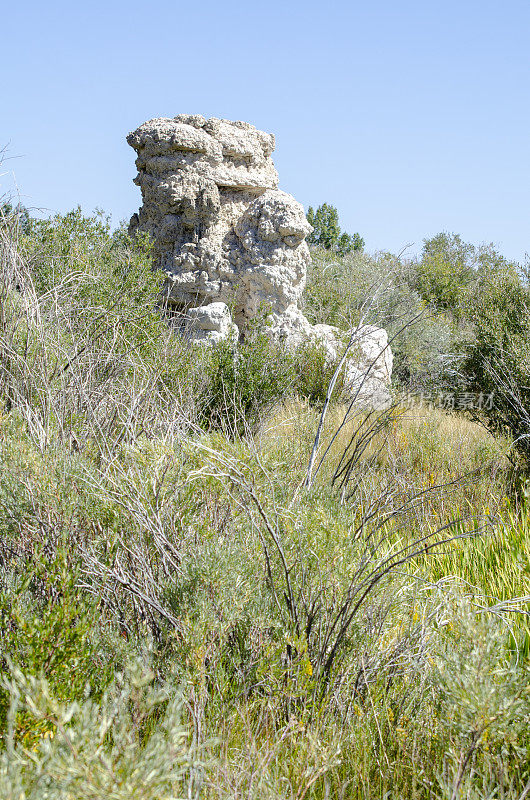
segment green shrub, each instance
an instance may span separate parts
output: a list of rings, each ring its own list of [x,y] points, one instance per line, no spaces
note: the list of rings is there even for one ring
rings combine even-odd
[[[413,282],[414,287],[426,303],[432,304],[439,309],[456,311],[467,293],[469,287],[476,278],[475,264],[476,260],[476,250],[474,246],[464,242],[459,235],[443,232],[429,239],[425,239],[421,258],[415,266]]]
[[[183,720],[183,702],[173,689],[160,689],[153,685],[153,674],[135,666],[125,676],[119,673],[111,688],[98,700],[90,697],[79,703],[69,703],[57,698],[47,682],[14,667],[11,677],[1,680],[10,700],[10,722],[21,715],[32,720],[32,729],[40,732],[31,748],[18,741],[11,723],[6,736],[6,750],[0,753],[0,794],[4,800],[79,800],[106,800],[111,797],[115,800],[152,800],[190,796],[200,787],[201,765],[195,749],[189,742],[189,728]]]
[[[78,209],[66,215],[32,223],[30,233],[8,243],[3,255],[13,274],[9,284],[2,286],[4,324],[0,331],[0,396],[23,415],[32,434],[42,450],[58,439],[81,451],[90,448],[106,456],[123,441],[132,440],[139,432],[164,425],[170,430],[177,416],[183,425],[185,419],[194,422],[195,395],[200,393],[202,363],[183,340],[173,334],[157,305],[162,275],[151,268],[149,243],[141,238],[130,240],[120,232],[111,235],[108,224],[98,216],[84,217]]]
[[[473,324],[473,338],[465,350],[464,372],[471,388],[484,398],[481,410],[481,416],[492,431],[510,434],[520,455],[528,465],[530,458],[530,293],[527,285],[511,275],[505,275],[496,278],[484,286],[479,296],[475,298],[470,314]]]
[[[304,297],[304,312],[312,324],[330,324],[347,331],[362,322],[384,327],[392,338],[391,348],[394,358],[393,374],[395,382],[408,389],[418,391],[437,392],[446,385],[454,384],[454,372],[458,365],[458,346],[463,334],[446,313],[429,307],[413,287],[415,265],[387,253],[380,253],[373,256],[363,253],[354,253],[342,257],[314,247]]]
[[[137,237],[131,240],[121,230],[112,235],[109,221],[98,214],[88,217],[78,208],[68,213],[44,220],[33,220],[28,235],[21,236],[18,244],[21,256],[26,263],[37,297],[43,297],[44,308],[52,301],[60,302],[64,328],[72,335],[82,339],[87,335],[98,338],[104,347],[105,340],[119,332],[123,348],[133,347],[143,349],[161,320],[155,306],[161,287],[161,274],[151,268],[150,245],[146,237]]]
[[[256,319],[249,334],[243,341],[225,340],[210,347],[206,353],[206,380],[202,390],[203,398],[199,413],[202,424],[207,427],[240,434],[256,429],[273,406],[295,395],[307,399],[311,405],[319,407],[323,405],[336,364],[321,345],[307,340],[294,347],[276,341],[268,334],[265,321]],[[338,399],[342,393],[343,381],[339,378],[334,389],[333,398]]]
[[[209,378],[199,413],[201,422],[208,427],[221,428],[241,435],[259,425],[267,411],[276,403],[284,399],[293,392],[295,375],[293,355],[286,346],[274,341],[267,333],[261,320],[256,320],[248,336],[240,343],[228,339],[220,342],[210,348],[207,355]]]
[[[64,554],[58,551],[51,561],[43,551],[37,551],[27,562],[13,563],[4,571],[3,586],[0,596],[0,632],[3,656],[0,662],[0,682],[8,677],[6,657],[30,675],[46,679],[57,699],[70,702],[81,700],[90,692],[96,701],[111,681],[116,665],[109,662],[108,654],[97,634],[101,613],[96,604],[78,589],[78,578]],[[21,711],[15,721],[15,733],[26,746],[31,746],[43,730],[35,730]],[[5,728],[9,699],[4,689],[0,691],[0,727]]]
[[[419,293],[424,302],[438,309],[449,313],[456,319],[462,321],[467,319],[469,302],[480,293],[483,286],[488,284],[493,278],[505,275],[516,279],[518,268],[516,264],[506,259],[498,253],[493,244],[482,244],[477,246],[463,241],[460,235],[452,233],[442,232],[429,239],[425,238],[421,258],[413,262],[409,278],[410,285]]]
[[[310,405],[319,408],[323,406],[329,387],[337,366],[336,360],[330,358],[324,347],[312,341],[305,341],[298,346],[293,355],[295,378],[295,391],[301,397],[307,399]],[[342,372],[338,378],[333,390],[332,399],[337,401],[341,398],[344,387],[344,376]]]

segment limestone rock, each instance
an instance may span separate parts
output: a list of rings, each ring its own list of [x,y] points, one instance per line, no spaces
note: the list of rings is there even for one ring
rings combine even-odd
[[[141,188],[143,205],[130,221],[129,231],[148,231],[154,244],[155,265],[165,271],[165,301],[182,315],[185,334],[198,343],[208,343],[234,336],[244,336],[250,321],[263,311],[269,315],[271,334],[292,346],[308,339],[322,343],[330,359],[335,359],[344,345],[342,334],[330,325],[311,326],[299,307],[311,254],[304,239],[311,231],[301,204],[288,194],[278,189],[278,176],[271,157],[276,142],[273,135],[258,130],[250,123],[182,114],[172,118],[157,118],[144,123],[126,138],[137,154],[135,183]],[[346,361],[345,378],[348,386],[362,398],[390,384],[391,356],[383,330],[367,326]],[[228,307],[233,307],[233,320]]]
[[[358,329],[352,349],[351,356],[347,359],[344,378],[344,385],[345,393],[351,397],[355,396],[358,405],[381,410],[389,406],[392,400],[389,388],[391,382],[393,357],[388,342],[388,336],[386,330],[372,325],[364,325]]]
[[[330,361],[336,361],[343,354],[351,339],[352,341],[347,353],[344,368],[344,393],[346,400],[355,397],[357,405],[382,410],[391,404],[392,398],[389,389],[391,382],[393,357],[388,342],[387,330],[371,325],[362,325],[346,334],[334,326],[322,325],[310,326],[309,338],[324,348]]]
[[[196,115],[180,115],[172,119],[161,118],[148,121],[126,138],[136,152],[138,174],[135,181],[142,191],[143,207],[131,220],[130,231],[140,229],[148,232],[153,240],[156,263],[166,274],[166,296],[168,303],[183,311],[212,302],[233,303],[234,321],[243,334],[251,319],[264,307],[271,313],[273,322],[287,327],[290,311],[295,310],[304,288],[309,254],[305,238],[311,230],[301,205],[291,196],[277,189],[278,177],[271,158],[275,136],[258,130],[248,123],[206,118]]]
[[[207,305],[188,309],[185,330],[186,335],[198,343],[213,343],[230,338],[237,340],[238,333],[237,328],[232,320],[229,308],[225,303],[215,302]]]

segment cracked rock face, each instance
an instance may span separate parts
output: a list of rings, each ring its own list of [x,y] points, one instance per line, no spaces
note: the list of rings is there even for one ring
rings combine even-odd
[[[169,304],[182,311],[220,302],[233,306],[233,320],[242,333],[262,306],[270,310],[273,324],[285,331],[299,314],[297,304],[304,289],[309,253],[305,238],[311,231],[302,206],[290,195],[277,189],[278,176],[271,158],[275,136],[258,130],[248,123],[204,118],[197,115],[180,115],[172,119],[154,119],[145,123],[127,137],[128,143],[136,150],[138,174],[135,181],[142,191],[143,206],[131,220],[130,231],[138,229],[149,232],[154,244],[156,264],[167,274],[166,293]]]
[[[127,140],[137,153],[135,182],[141,189],[143,205],[130,221],[129,232],[147,231],[154,244],[155,265],[164,270],[166,301],[186,320],[185,333],[193,342],[206,343],[244,335],[250,321],[263,310],[270,315],[271,334],[294,345],[307,338],[320,343],[332,359],[340,353],[343,338],[337,328],[325,325],[311,326],[299,308],[310,256],[305,238],[311,231],[301,204],[288,194],[278,189],[278,176],[271,157],[275,144],[274,135],[257,130],[252,124],[191,115],[181,115],[150,120],[128,135]],[[387,388],[391,373],[391,355],[384,330],[365,325],[355,351],[345,362],[346,384],[362,398],[378,397],[374,403],[380,406],[390,399]],[[377,358],[377,348],[386,354]]]

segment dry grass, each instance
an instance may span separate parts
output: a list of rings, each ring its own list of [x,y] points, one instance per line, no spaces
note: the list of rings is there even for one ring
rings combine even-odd
[[[480,514],[494,515],[506,507],[511,470],[508,458],[509,442],[492,436],[485,428],[461,415],[452,414],[436,408],[420,407],[404,410],[397,407],[390,415],[382,430],[371,438],[360,462],[360,467],[366,472],[369,464],[374,491],[390,480],[402,490],[402,501],[414,494],[426,492],[418,510],[423,520],[427,518],[442,524],[456,517]],[[307,464],[307,452],[312,443],[319,415],[303,401],[296,400],[275,409],[261,435],[260,446],[273,457],[290,466],[286,474],[293,487],[302,482]],[[363,416],[354,414],[331,446],[319,476],[321,486],[329,483],[336,465]],[[331,437],[343,420],[345,408],[338,405],[331,408],[326,420],[320,453],[324,453]]]

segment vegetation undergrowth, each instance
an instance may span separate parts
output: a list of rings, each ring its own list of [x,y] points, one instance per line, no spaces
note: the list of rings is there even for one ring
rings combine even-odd
[[[457,360],[442,357],[442,344],[470,334],[470,324],[449,308],[458,293],[426,294],[445,285],[436,248],[431,246],[415,283],[412,267],[388,255],[372,258],[357,250],[343,257],[315,250],[305,308],[313,320],[348,325],[365,309],[370,287],[391,263],[400,280],[377,292],[369,321],[401,326],[404,313],[436,300],[418,335],[396,344],[399,383],[394,405],[380,413],[350,407],[338,390],[325,417],[311,482],[305,479],[332,367],[310,346],[296,356],[270,341],[264,325],[239,346],[229,343],[213,350],[194,348],[173,333],[157,303],[160,276],[150,271],[148,242],[111,232],[106,221],[77,212],[48,221],[25,220],[22,230],[11,213],[0,222],[2,268],[0,335],[0,725],[0,794],[7,799],[200,798],[523,798],[530,785],[529,511],[507,424],[494,436],[471,415],[398,400],[404,389],[418,393],[448,378]],[[424,277],[432,261],[437,282]],[[474,275],[463,269],[470,293]]]

